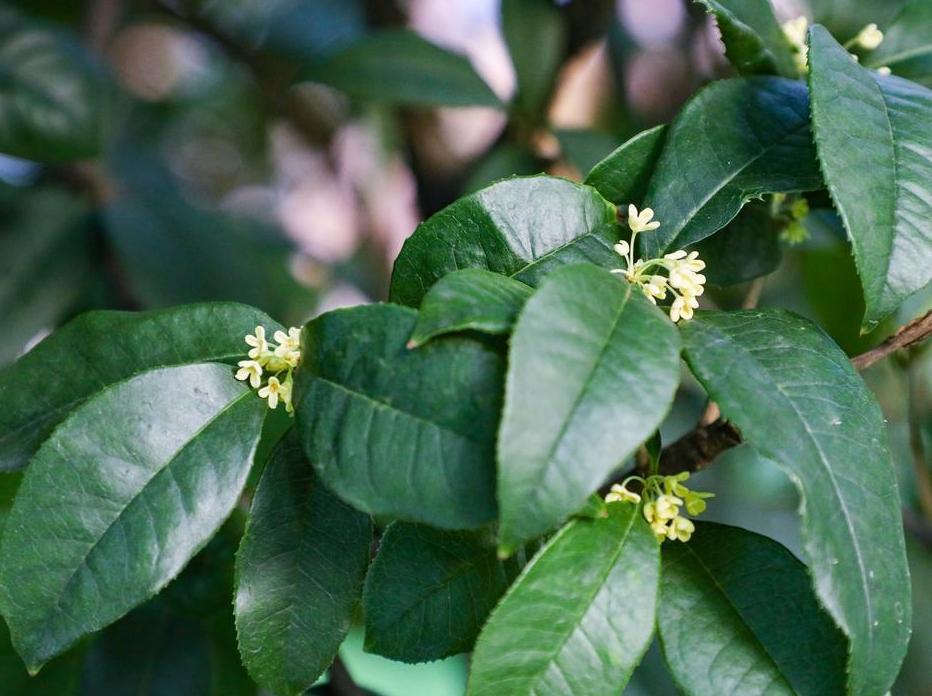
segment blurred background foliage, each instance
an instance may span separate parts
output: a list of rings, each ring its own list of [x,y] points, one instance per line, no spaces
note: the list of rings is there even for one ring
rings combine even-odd
[[[9,363],[70,317],[92,308],[147,309],[203,300],[237,300],[258,306],[286,324],[299,324],[324,310],[385,299],[393,259],[418,222],[462,195],[504,176],[542,172],[580,180],[596,162],[638,131],[670,120],[697,88],[731,74],[715,25],[700,5],[683,0],[170,0],[10,0],[0,3],[0,169],[0,364]],[[229,603],[233,554],[243,521],[235,517],[164,594],[28,679],[0,623],[0,683],[9,694],[256,694],[256,688],[238,664]],[[817,320],[850,355],[864,351],[932,304],[927,292],[869,335],[859,335],[864,302],[844,232],[822,192],[809,198],[808,240],[791,246],[782,241],[767,202],[752,205],[702,253],[718,260],[722,284],[702,298],[706,308],[736,308],[756,294],[763,305],[787,307]],[[928,474],[932,448],[931,361],[917,349],[911,359],[886,360],[865,373],[887,414],[904,503],[916,606],[912,646],[894,694],[932,694],[932,501],[922,506],[915,472]],[[708,516],[767,534],[799,550],[796,492],[775,466],[740,446],[701,475],[701,488],[718,491]],[[355,629],[340,654],[357,683],[384,695],[462,694],[467,664],[465,656],[413,668],[362,653],[361,633]],[[781,21],[806,12],[846,41],[869,21],[884,25],[904,3],[894,0],[784,0],[775,3]],[[705,405],[700,388],[688,380],[663,435],[669,440],[692,427]],[[675,694],[655,646],[625,693]],[[46,126],[41,142],[22,129],[19,109],[31,109]],[[18,474],[0,476],[0,524],[18,483]],[[25,83],[48,95],[47,104],[21,87]]]

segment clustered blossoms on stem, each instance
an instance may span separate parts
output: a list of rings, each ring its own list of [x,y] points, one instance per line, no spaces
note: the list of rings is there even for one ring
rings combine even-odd
[[[250,347],[247,360],[239,361],[235,379],[242,381],[248,381],[251,387],[258,390],[259,397],[268,400],[269,408],[276,409],[280,400],[288,413],[293,413],[292,395],[293,381],[293,371],[301,361],[300,340],[300,329],[293,327],[289,328],[287,333],[280,330],[275,332],[273,337],[278,346],[267,341],[265,327],[257,326],[254,333],[246,336],[245,341]],[[264,386],[262,379],[267,376]]]
[[[782,24],[782,31],[793,49],[796,66],[800,73],[804,74],[808,72],[808,50],[807,35],[809,24],[806,16],[800,16]],[[869,23],[856,36],[843,46],[848,49],[857,47],[868,51],[876,49],[882,43],[884,36],[875,23]],[[877,72],[883,75],[888,75],[892,72],[888,66],[877,67]],[[858,57],[851,53],[852,60],[858,61]]]
[[[639,504],[643,502],[642,513],[659,542],[677,539],[683,542],[688,541],[695,530],[693,522],[680,514],[680,510],[684,505],[689,515],[697,516],[706,509],[705,499],[713,497],[715,494],[690,490],[682,483],[689,479],[689,472],[682,472],[675,475],[652,475],[645,479],[639,476],[630,476],[621,483],[613,485],[605,499],[607,503],[620,502]],[[642,490],[640,494],[628,490],[627,486],[632,480],[642,483]]]
[[[611,271],[623,275],[629,282],[638,286],[652,303],[665,299],[668,292],[674,297],[669,311],[671,320],[677,322],[681,319],[690,320],[694,309],[698,307],[698,298],[704,291],[705,277],[698,272],[705,268],[705,263],[698,258],[698,252],[675,251],[660,258],[634,260],[633,256],[636,237],[639,233],[655,231],[661,224],[653,219],[653,209],[647,208],[639,212],[633,204],[628,207],[628,224],[632,234],[630,242],[622,241],[615,245],[614,250],[626,261],[626,268]],[[665,270],[668,276],[659,274]]]

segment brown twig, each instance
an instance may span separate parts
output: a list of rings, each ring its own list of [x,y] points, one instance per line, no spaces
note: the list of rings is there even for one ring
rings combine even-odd
[[[898,350],[914,345],[927,339],[932,333],[932,309],[924,315],[910,322],[902,327],[893,335],[874,348],[852,359],[854,366],[859,370],[863,370]]]
[[[718,407],[711,401],[702,418],[695,428],[663,449],[660,460],[660,473],[671,474],[685,471],[694,472],[705,468],[724,452],[741,443],[740,433],[735,427],[719,416]],[[861,370],[900,348],[916,344],[932,335],[932,311],[903,327],[881,345],[852,359],[853,366]],[[612,483],[621,481],[634,472],[627,471],[606,485],[606,489]]]
[[[927,523],[932,523],[932,474],[923,439],[922,426],[922,417],[925,412],[922,376],[918,360],[912,359],[907,369],[908,391],[908,413],[909,439],[919,505]]]
[[[329,670],[329,678],[328,682],[324,688],[325,693],[335,696],[366,696],[367,692],[363,688],[356,684],[346,667],[340,658],[336,657]]]

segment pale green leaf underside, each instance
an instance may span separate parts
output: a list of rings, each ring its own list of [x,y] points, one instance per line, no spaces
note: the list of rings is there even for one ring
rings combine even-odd
[[[896,479],[891,463],[885,426],[879,406],[843,352],[812,323],[782,310],[705,313],[682,325],[686,359],[697,378],[750,445],[785,469],[800,492],[804,548],[819,599],[850,639],[849,686],[851,694],[884,694],[897,674],[909,637],[910,596]]]
[[[871,328],[896,309],[905,298],[927,285],[932,277],[932,91],[903,79],[883,76],[859,66],[824,28],[816,26],[811,30],[810,77],[814,131],[825,180],[851,239],[867,306],[863,327]]]
[[[29,667],[35,669],[88,633],[104,627],[161,589],[213,535],[235,505],[248,474],[266,410],[262,401],[233,379],[231,367],[218,364],[201,364],[150,371],[105,389],[66,419],[39,450],[28,469],[5,526],[0,553],[0,608],[8,622],[15,645]]]

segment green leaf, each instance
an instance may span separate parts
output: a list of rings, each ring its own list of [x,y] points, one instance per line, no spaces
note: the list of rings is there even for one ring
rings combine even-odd
[[[315,304],[314,292],[296,281],[289,269],[294,249],[282,230],[243,216],[201,207],[190,201],[183,189],[160,161],[146,153],[128,149],[111,158],[110,164],[120,184],[118,195],[105,211],[105,229],[126,271],[131,292],[147,309],[193,302],[217,300],[242,302],[259,308],[290,324],[304,321]]]
[[[501,179],[513,176],[523,176],[539,174],[544,168],[540,160],[523,145],[506,141],[498,144],[479,160],[471,170],[462,188],[463,194],[471,194]]]
[[[846,638],[821,607],[812,589],[806,567],[780,544],[764,536],[726,525],[697,522],[695,532],[689,543],[671,543],[663,545],[658,627],[666,661],[675,680],[686,694],[707,696],[769,694],[825,696],[845,694]]]
[[[86,657],[81,684],[82,693],[112,696],[128,696],[170,694],[174,696],[205,696],[211,692],[210,648],[207,634],[199,622],[172,613],[156,600],[136,610],[102,633],[92,644]]]
[[[57,190],[41,190],[33,194],[19,197],[10,209],[3,205],[4,233],[0,239],[0,314],[3,318],[3,331],[0,337],[0,364],[14,359],[34,336],[55,326],[78,302],[95,270],[90,221],[90,207],[83,201]]]
[[[305,77],[316,82],[321,82],[341,90],[355,98],[380,102],[426,106],[482,106],[501,107],[501,102],[475,71],[466,57],[442,48],[409,31],[386,30],[361,39],[308,69]]]
[[[809,102],[806,87],[797,81],[774,77],[754,77],[713,82],[689,102],[669,128],[664,147],[645,198],[646,204],[655,210],[662,225],[657,231],[642,236],[644,250],[652,257],[670,249],[679,249],[709,236],[728,224],[748,200],[766,193],[813,190],[822,187],[809,125]]]
[[[409,342],[409,347],[415,347],[441,334],[471,330],[492,334],[504,334],[510,332],[520,310],[533,291],[529,286],[512,278],[481,269],[465,269],[461,271],[455,271],[443,277],[429,289],[422,302],[416,326]]]
[[[780,227],[771,215],[767,204],[752,204],[748,205],[720,232],[699,242],[693,247],[707,264],[703,272],[709,284],[723,287],[748,281],[770,273],[776,269],[780,262],[782,253],[779,239]]]
[[[449,532],[421,525],[394,523],[386,530],[367,578],[364,599],[366,623],[366,650],[393,659],[409,662],[431,661],[471,650],[483,623],[521,568],[515,558],[501,562],[497,557],[493,539],[488,532]]]
[[[863,328],[869,329],[895,310],[904,299],[932,281],[932,164],[927,154],[932,150],[932,91],[897,77],[884,77],[860,67],[823,27],[813,27],[810,33],[810,86],[812,93],[812,116],[819,155],[830,193],[851,239],[867,305]]]
[[[52,661],[36,676],[30,676],[14,649],[5,623],[0,618],[0,684],[2,684],[4,696],[77,696],[84,650],[80,647],[74,649]]]
[[[553,134],[559,142],[561,157],[580,172],[580,176],[585,172],[589,171],[605,157],[605,153],[614,151],[620,145],[621,139],[612,134],[597,130],[578,128],[574,129],[554,129]]]
[[[27,20],[8,8],[0,8],[0,153],[45,162],[58,162],[91,157],[100,149],[107,123],[105,111],[108,100],[107,89],[102,76],[76,42],[64,34]]]
[[[909,634],[910,594],[895,473],[891,465],[883,416],[876,401],[842,351],[811,322],[781,310],[703,313],[681,326],[688,365],[724,414],[758,452],[784,468],[800,492],[804,549],[819,599],[851,641],[848,688],[851,694],[882,694],[890,688],[905,652]]]
[[[734,67],[742,74],[775,74],[795,78],[798,74],[792,50],[775,16],[770,0],[698,0],[715,18],[725,46],[726,54]]]
[[[877,23],[882,29],[896,16],[905,3],[905,0],[808,0],[814,22],[827,26],[833,35],[844,41],[854,37],[867,23]]]
[[[496,509],[494,491],[494,448],[504,369],[502,357],[484,343],[464,337],[448,337],[414,350],[405,347],[418,319],[413,309],[383,303],[327,313],[306,325],[302,338],[303,360],[295,379],[297,423],[304,449],[323,482],[342,499],[367,512],[448,528],[474,528],[494,519]]]
[[[31,462],[7,520],[0,549],[0,609],[7,620],[15,646],[32,672],[84,635],[104,627],[160,590],[214,534],[236,503],[247,477],[266,409],[261,399],[233,379],[231,368],[218,364],[202,364],[153,370],[105,389],[80,407],[52,433]]]
[[[597,189],[601,195],[616,205],[640,204],[646,194],[650,179],[661,153],[667,129],[666,125],[659,125],[635,135],[594,166],[585,179],[585,183]]]
[[[568,524],[534,557],[494,611],[476,643],[467,694],[471,696],[560,696],[572,694],[615,696],[621,692],[649,644],[654,631],[654,618],[659,576],[659,546],[635,505],[611,504],[607,518],[581,519]]]
[[[559,10],[551,0],[501,0],[501,28],[514,66],[517,86],[514,101],[517,107],[528,117],[534,120],[546,119],[546,102],[550,96],[563,53],[566,36],[566,29]]]
[[[5,405],[0,411],[0,472],[22,468],[39,445],[64,418],[86,400],[112,385],[154,368],[212,361],[234,362],[243,358],[248,349],[243,338],[261,324],[270,332],[281,327],[255,308],[229,303],[196,305],[144,313],[101,311],[87,313],[73,320],[40,343],[16,363],[0,372],[0,401]]]
[[[591,188],[553,177],[537,176],[506,179],[457,201],[422,223],[405,243],[395,263],[390,294],[392,301],[417,307],[429,288],[443,275],[464,268],[481,268],[516,278],[530,285],[536,285],[543,276],[560,265],[588,261],[613,268],[618,266],[618,256],[611,247],[619,238],[615,208]]]
[[[590,265],[576,265],[556,271],[526,303],[511,338],[505,402],[498,443],[498,491],[501,545],[505,551],[552,529],[585,504],[587,497],[602,484],[607,476],[656,430],[670,408],[679,380],[679,339],[673,324],[638,291],[615,274]]]
[[[372,531],[371,520],[334,497],[317,481],[296,437],[289,437],[279,446],[263,474],[252,505],[249,524],[237,557],[236,620],[241,658],[255,680],[271,692],[281,694],[304,693],[330,665],[351,626],[353,613],[361,594],[362,584],[369,562]]]
[[[869,54],[864,62],[867,67],[876,68],[883,66],[889,67],[894,74],[932,88],[932,4],[925,0],[907,0],[906,4],[890,26],[884,28],[884,39],[880,46]]]

